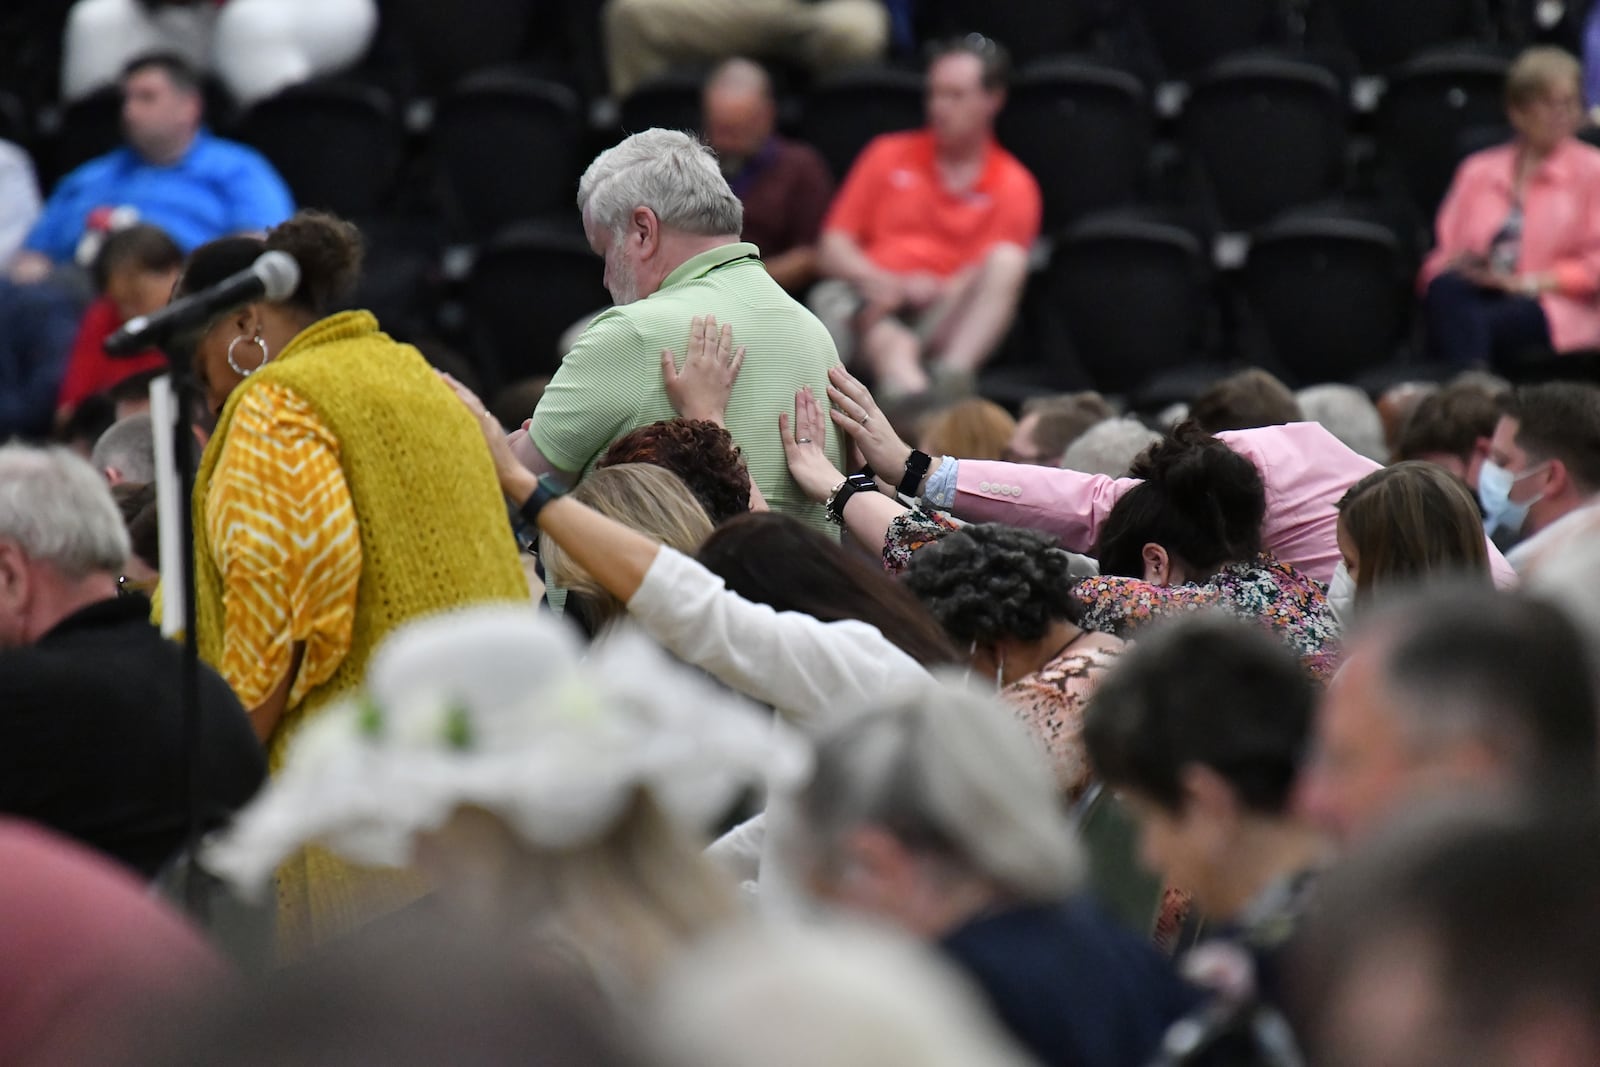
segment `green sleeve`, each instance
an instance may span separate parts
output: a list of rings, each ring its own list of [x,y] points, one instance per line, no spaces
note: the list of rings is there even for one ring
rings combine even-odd
[[[643,398],[653,383],[649,375],[659,375],[659,353],[645,352],[641,336],[630,321],[612,309],[597,316],[566,355],[538,405],[529,430],[533,443],[556,469],[580,473],[611,442],[633,424]]]

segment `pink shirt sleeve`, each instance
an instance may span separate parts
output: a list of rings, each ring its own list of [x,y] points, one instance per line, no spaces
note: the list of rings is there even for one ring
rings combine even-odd
[[[1068,470],[993,461],[963,460],[959,463],[954,511],[960,518],[973,522],[993,522],[1040,530],[1054,535],[1069,552],[1092,553],[1102,524],[1121,495],[1141,483],[1136,479],[1120,479]]]
[[[1354,452],[1317,423],[1294,424],[1220,433],[1217,437],[1258,466],[1266,491],[1266,514],[1263,526],[1263,546],[1283,561],[1327,585],[1340,559],[1336,531],[1338,499],[1356,482],[1380,466]],[[997,522],[1042,530],[1055,536],[1071,551],[1092,552],[1102,524],[1121,495],[1138,484],[1137,480],[1008,463],[963,460],[959,465],[954,513],[971,522]]]

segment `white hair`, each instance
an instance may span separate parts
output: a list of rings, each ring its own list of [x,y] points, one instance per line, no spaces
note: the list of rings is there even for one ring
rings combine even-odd
[[[634,134],[597,156],[580,179],[577,204],[590,224],[617,233],[624,228],[631,213],[639,207],[649,207],[664,226],[701,236],[737,236],[743,230],[743,208],[720,171],[714,152],[684,132],[655,128]]]
[[[1022,1067],[1028,1062],[964,978],[925,946],[877,928],[845,926],[760,927],[718,937],[681,958],[659,985],[648,1027],[672,1067],[740,1067],[757,1062],[770,1067],[962,1067]]]
[[[126,483],[147,484],[155,481],[155,453],[152,423],[149,413],[136,413],[119,420],[104,432],[94,445],[90,462],[98,472],[115,469]]]
[[[49,564],[69,579],[80,579],[96,572],[122,570],[130,553],[130,542],[118,508],[103,477],[85,461],[62,447],[40,448],[11,442],[0,447],[0,540],[16,543],[31,560]]]
[[[1134,460],[1151,445],[1161,440],[1161,435],[1135,419],[1124,417],[1104,421],[1092,427],[1067,447],[1062,459],[1063,468],[1086,473],[1121,477],[1126,475]]]
[[[1381,417],[1376,407],[1364,391],[1351,385],[1328,383],[1303,389],[1295,395],[1305,419],[1319,423],[1348,447],[1359,454],[1380,463],[1386,463],[1389,457]]]
[[[1041,902],[1060,899],[1081,883],[1083,863],[1070,823],[1062,811],[1055,778],[1041,744],[1020,724],[1006,704],[947,679],[908,692],[899,703],[855,717],[818,740],[814,776],[800,797],[799,815],[815,859],[830,860],[849,831],[865,824],[882,827],[912,846],[936,849],[973,874],[986,877],[1022,899]]]

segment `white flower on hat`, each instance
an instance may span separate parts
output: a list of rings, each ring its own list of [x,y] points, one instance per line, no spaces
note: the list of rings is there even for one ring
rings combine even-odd
[[[696,830],[723,812],[740,790],[775,775],[786,780],[804,773],[808,753],[791,736],[775,730],[768,716],[672,659],[638,633],[622,631],[586,658],[564,624],[529,609],[493,606],[420,620],[394,633],[374,655],[364,694],[328,709],[305,724],[291,742],[283,769],[204,855],[208,867],[246,892],[260,892],[278,863],[306,844],[320,844],[358,863],[395,866],[408,864],[416,834],[442,827],[459,807],[474,806],[495,813],[532,846],[563,850],[599,838],[623,815],[637,790],[647,789],[668,815]]]

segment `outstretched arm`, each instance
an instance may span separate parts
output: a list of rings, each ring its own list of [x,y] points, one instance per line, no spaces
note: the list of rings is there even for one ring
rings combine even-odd
[[[958,460],[953,457],[932,457],[927,473],[915,491],[923,497],[935,474],[944,471],[943,481],[952,488],[948,496],[930,502],[969,522],[994,522],[1042,530],[1058,538],[1071,552],[1092,552],[1102,522],[1121,495],[1139,483],[1135,479],[1118,479],[1068,470],[993,461]],[[832,402],[834,423],[853,440],[879,477],[880,487],[892,494],[912,449],[896,435],[864,385],[840,367],[830,373],[829,397]]]
[[[824,451],[826,425],[816,398],[808,387],[797,392],[792,426],[787,416],[779,415],[779,430],[791,474],[809,498],[819,503],[827,500],[845,480],[845,475],[835,467]],[[862,492],[848,498],[843,513],[846,528],[862,545],[875,554],[882,551],[891,522],[909,509],[889,496]]]
[[[637,592],[661,547],[657,542],[574,501],[556,500],[539,514],[539,528],[557,540],[579,566],[615,597],[625,602]],[[537,476],[519,461],[491,413],[487,412],[478,397],[448,374],[443,376],[478,422],[491,455],[502,491],[509,500],[519,506],[527,502],[537,487]]]

